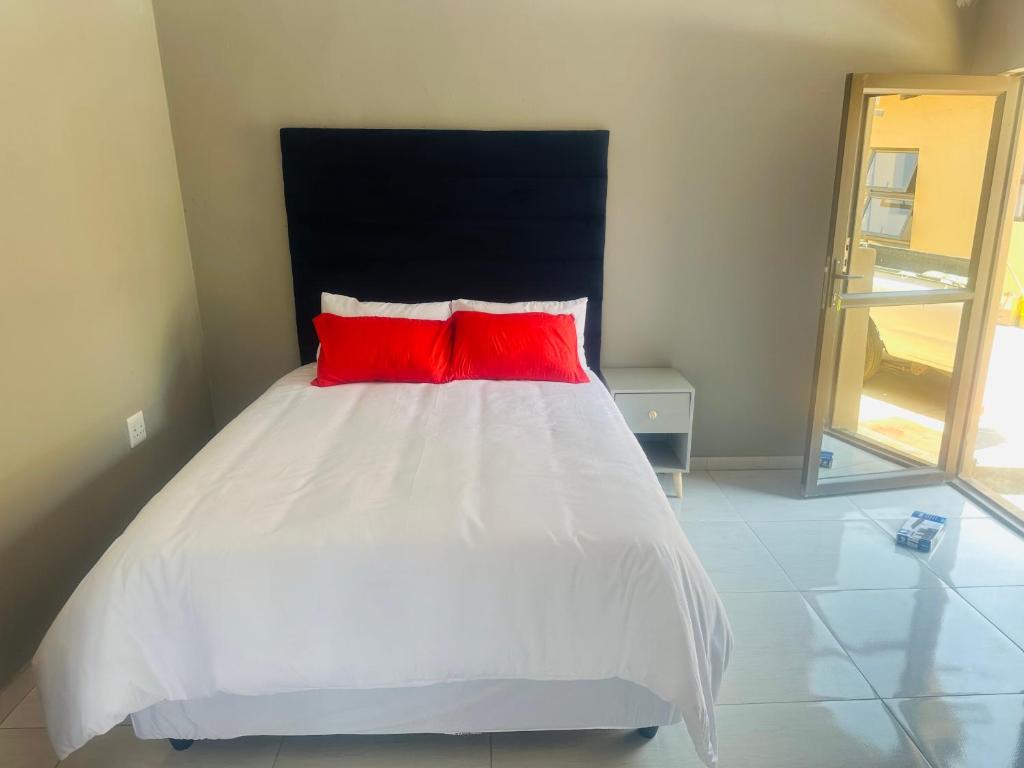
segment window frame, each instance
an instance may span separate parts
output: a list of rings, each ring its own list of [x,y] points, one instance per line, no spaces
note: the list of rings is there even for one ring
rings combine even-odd
[[[867,165],[864,171],[864,198],[858,228],[862,239],[878,241],[884,243],[905,246],[909,246],[911,242],[916,204],[916,185],[920,164],[920,149],[907,147],[871,147]],[[878,153],[895,153],[914,154],[917,158],[912,179],[907,192],[885,187],[873,186],[868,183],[868,170]],[[869,231],[864,228],[864,219],[868,211],[868,206],[873,199],[881,201],[887,199],[899,200],[910,203],[910,214],[905,237],[897,237]]]

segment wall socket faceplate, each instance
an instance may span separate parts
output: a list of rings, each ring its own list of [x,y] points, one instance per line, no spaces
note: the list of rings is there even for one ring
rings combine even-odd
[[[140,411],[127,418],[127,424],[130,447],[134,448],[140,443],[146,440],[147,435],[143,411]]]

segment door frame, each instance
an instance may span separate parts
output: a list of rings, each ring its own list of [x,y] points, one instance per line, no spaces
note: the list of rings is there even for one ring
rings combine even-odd
[[[1024,73],[1014,72],[1007,75],[1018,82],[1018,101],[1012,133],[1011,155],[1005,166],[1007,177],[1000,205],[992,205],[992,215],[996,217],[998,230],[994,261],[988,280],[987,299],[984,303],[975,355],[971,360],[975,374],[971,383],[966,406],[966,424],[956,461],[957,467],[956,486],[970,495],[984,498],[989,508],[998,507],[1001,516],[1012,516],[1013,522],[1018,528],[1024,524],[1024,520],[1004,509],[981,488],[963,474],[974,453],[996,328],[996,320],[1000,308],[1001,288],[1004,283],[1013,228],[1016,197],[1016,181],[1024,177]]]
[[[971,408],[965,393],[976,391],[977,367],[963,363],[977,360],[984,336],[983,323],[993,284],[996,248],[1017,137],[1015,130],[1019,114],[1021,79],[1004,76],[851,74],[847,78],[829,234],[829,247],[823,272],[817,345],[802,483],[806,497],[937,484],[956,477],[963,452],[966,426]],[[915,95],[993,95],[996,99],[966,290],[907,292],[884,299],[843,295],[844,307],[875,305],[885,302],[922,304],[964,302],[941,451],[936,467],[910,467],[898,472],[871,473],[843,478],[819,478],[819,455],[832,402],[835,370],[840,341],[842,308],[833,306],[836,281],[849,261],[856,196],[860,194],[862,183],[843,184],[861,170],[869,116],[866,109],[870,97],[896,94]]]

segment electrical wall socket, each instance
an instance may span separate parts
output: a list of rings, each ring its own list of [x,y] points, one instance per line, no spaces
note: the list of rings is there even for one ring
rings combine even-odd
[[[140,411],[127,418],[127,424],[130,447],[134,448],[140,443],[146,440],[147,435],[143,411]]]

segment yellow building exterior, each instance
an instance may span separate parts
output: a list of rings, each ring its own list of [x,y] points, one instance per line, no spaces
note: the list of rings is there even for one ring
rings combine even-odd
[[[978,216],[978,207],[996,99],[990,96],[957,96],[928,95],[909,97],[894,95],[876,98],[869,114],[869,148],[880,150],[915,150],[918,154],[916,177],[913,190],[913,214],[909,241],[892,244],[924,253],[970,259]],[[1014,221],[1002,306],[1019,315],[1020,298],[1024,293],[1024,221]]]

